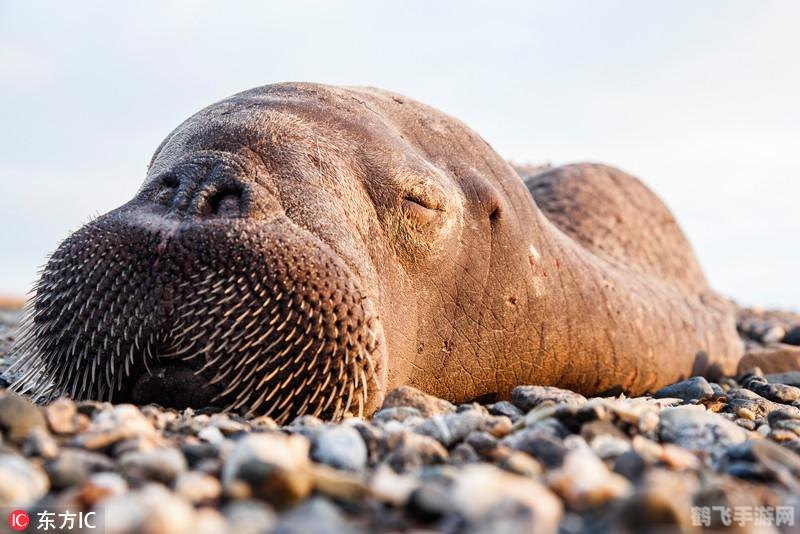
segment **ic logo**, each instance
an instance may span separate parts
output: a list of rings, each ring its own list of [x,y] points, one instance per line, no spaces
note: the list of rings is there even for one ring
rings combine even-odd
[[[25,530],[28,526],[30,521],[29,515],[23,510],[15,510],[9,515],[8,522],[12,530],[17,531],[21,531]]]

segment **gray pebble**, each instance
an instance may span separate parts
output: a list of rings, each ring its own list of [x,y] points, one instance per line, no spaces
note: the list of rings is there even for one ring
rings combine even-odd
[[[479,412],[472,410],[457,413],[433,416],[412,427],[414,432],[432,437],[448,448],[461,441],[471,432],[477,429],[481,424],[484,418]]]
[[[716,462],[727,448],[745,441],[748,436],[747,431],[721,416],[699,407],[689,406],[681,406],[662,410],[659,434],[662,440],[679,446],[692,451],[698,451],[708,453],[712,463]]]
[[[500,401],[486,407],[492,415],[508,416],[514,422],[525,414],[519,408],[509,401]]]
[[[240,534],[260,534],[272,530],[277,521],[277,517],[274,510],[267,504],[263,502],[254,500],[242,500],[229,502],[223,509],[223,513],[230,526],[229,532]]]
[[[330,425],[323,428],[318,434],[312,446],[311,455],[315,461],[329,465],[333,468],[358,471],[365,468],[367,461],[367,449],[359,431],[349,425]]]
[[[181,473],[187,470],[187,461],[181,451],[170,447],[160,447],[148,450],[130,452],[123,455],[119,460],[119,465],[122,472],[127,478],[142,479],[147,479],[169,484]]]
[[[653,397],[660,398],[679,398],[686,402],[702,400],[713,397],[715,394],[712,387],[704,377],[697,376],[665,387],[655,392]]]
[[[399,406],[397,407],[393,407],[385,408],[377,412],[372,418],[372,422],[376,424],[383,424],[389,421],[395,421],[404,422],[408,420],[412,422],[417,422],[422,420],[422,413],[416,408],[408,406]]]
[[[515,387],[512,392],[512,403],[525,413],[546,401],[551,401],[560,404],[566,404],[580,406],[586,403],[586,398],[582,395],[568,390],[547,386],[535,386],[528,385]]]
[[[800,324],[799,326],[795,326],[788,331],[785,335],[782,340],[783,343],[797,346],[800,345]]]
[[[77,486],[85,482],[92,474],[100,472],[113,471],[115,467],[115,463],[105,455],[87,450],[71,448],[64,448],[56,458],[48,462],[44,466],[53,486],[57,488],[66,488],[72,486]]]

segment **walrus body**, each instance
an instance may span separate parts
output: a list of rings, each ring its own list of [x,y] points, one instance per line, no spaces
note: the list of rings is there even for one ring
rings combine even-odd
[[[687,242],[667,208],[637,180],[620,171],[600,165],[574,165],[520,175],[483,140],[459,121],[412,100],[382,90],[302,84],[278,84],[246,91],[200,111],[172,132],[154,154],[145,183],[132,201],[81,228],[59,247],[43,272],[18,349],[22,385],[53,383],[52,392],[183,406],[216,404],[251,413],[266,413],[282,421],[304,412],[330,417],[375,411],[388,389],[406,384],[454,401],[507,396],[515,385],[535,383],[561,386],[588,394],[621,391],[638,394],[690,375],[733,371],[742,350],[735,331],[732,306],[710,290]]]

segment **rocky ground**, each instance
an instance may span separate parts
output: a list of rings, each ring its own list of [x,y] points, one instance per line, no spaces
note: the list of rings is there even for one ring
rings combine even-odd
[[[304,416],[281,428],[268,418],[244,419],[228,414],[61,400],[42,408],[0,389],[0,506],[99,511],[107,532],[328,532],[351,531],[539,532],[696,531],[740,527],[753,532],[796,531],[800,519],[800,315],[742,309],[739,325],[749,351],[738,376],[711,383],[698,376],[642,398],[590,398],[556,388],[521,386],[514,391],[512,402],[454,405],[406,387],[390,393],[383,408],[369,420],[350,419],[336,425]],[[0,311],[0,359],[12,340],[17,312]]]

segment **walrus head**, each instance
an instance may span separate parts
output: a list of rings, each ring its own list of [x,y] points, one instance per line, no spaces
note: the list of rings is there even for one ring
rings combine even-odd
[[[132,201],[86,224],[58,246],[40,276],[17,347],[20,387],[84,398],[156,402],[177,407],[217,405],[249,413],[265,413],[282,421],[304,412],[337,419],[345,414],[370,412],[380,405],[387,382],[387,352],[415,352],[425,297],[410,296],[410,284],[430,285],[430,291],[456,291],[436,281],[455,263],[464,228],[465,195],[450,174],[427,150],[425,138],[414,139],[369,104],[403,107],[399,97],[378,91],[339,89],[307,84],[280,84],[246,91],[200,111],[173,131],[155,152],[144,183]],[[489,189],[476,192],[487,223],[498,216],[501,207]],[[388,344],[384,327],[389,322],[395,333]],[[427,135],[437,135],[432,122]]]

